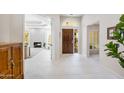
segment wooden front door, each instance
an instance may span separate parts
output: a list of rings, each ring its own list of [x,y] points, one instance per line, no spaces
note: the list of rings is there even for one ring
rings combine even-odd
[[[62,52],[65,53],[73,53],[73,29],[63,29],[62,32]]]

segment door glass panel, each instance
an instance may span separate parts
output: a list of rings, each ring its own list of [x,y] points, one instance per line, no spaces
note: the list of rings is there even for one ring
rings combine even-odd
[[[98,32],[96,31],[92,31],[94,32],[90,32],[89,38],[90,38],[89,42],[90,40],[90,49],[98,49],[99,48],[98,44],[99,46],[98,38],[99,40]]]
[[[97,48],[99,48],[99,32],[97,32]]]
[[[94,32],[94,49],[98,48],[97,47],[97,32]]]
[[[74,52],[77,53],[78,53],[78,30],[76,28],[74,31]]]

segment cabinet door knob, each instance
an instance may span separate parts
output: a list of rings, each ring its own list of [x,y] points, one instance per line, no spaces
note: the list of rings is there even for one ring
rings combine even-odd
[[[12,58],[11,63],[12,67],[15,67],[15,64],[13,59]]]

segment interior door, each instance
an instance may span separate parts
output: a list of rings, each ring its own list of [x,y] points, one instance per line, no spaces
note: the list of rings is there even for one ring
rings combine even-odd
[[[73,53],[73,29],[63,29],[62,32],[62,52],[65,53]]]

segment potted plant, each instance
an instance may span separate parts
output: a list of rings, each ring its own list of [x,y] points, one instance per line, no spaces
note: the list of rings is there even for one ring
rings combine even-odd
[[[120,64],[123,69],[124,67],[124,51],[119,51],[119,47],[120,45],[124,46],[124,16],[123,14],[120,18],[120,22],[116,25],[116,28],[114,32],[112,33],[114,38],[116,42],[115,44],[113,41],[112,41],[108,43],[105,45],[106,47],[105,51],[107,51],[107,54],[106,52],[107,56],[111,56],[112,58],[116,58],[117,59],[119,64]]]

